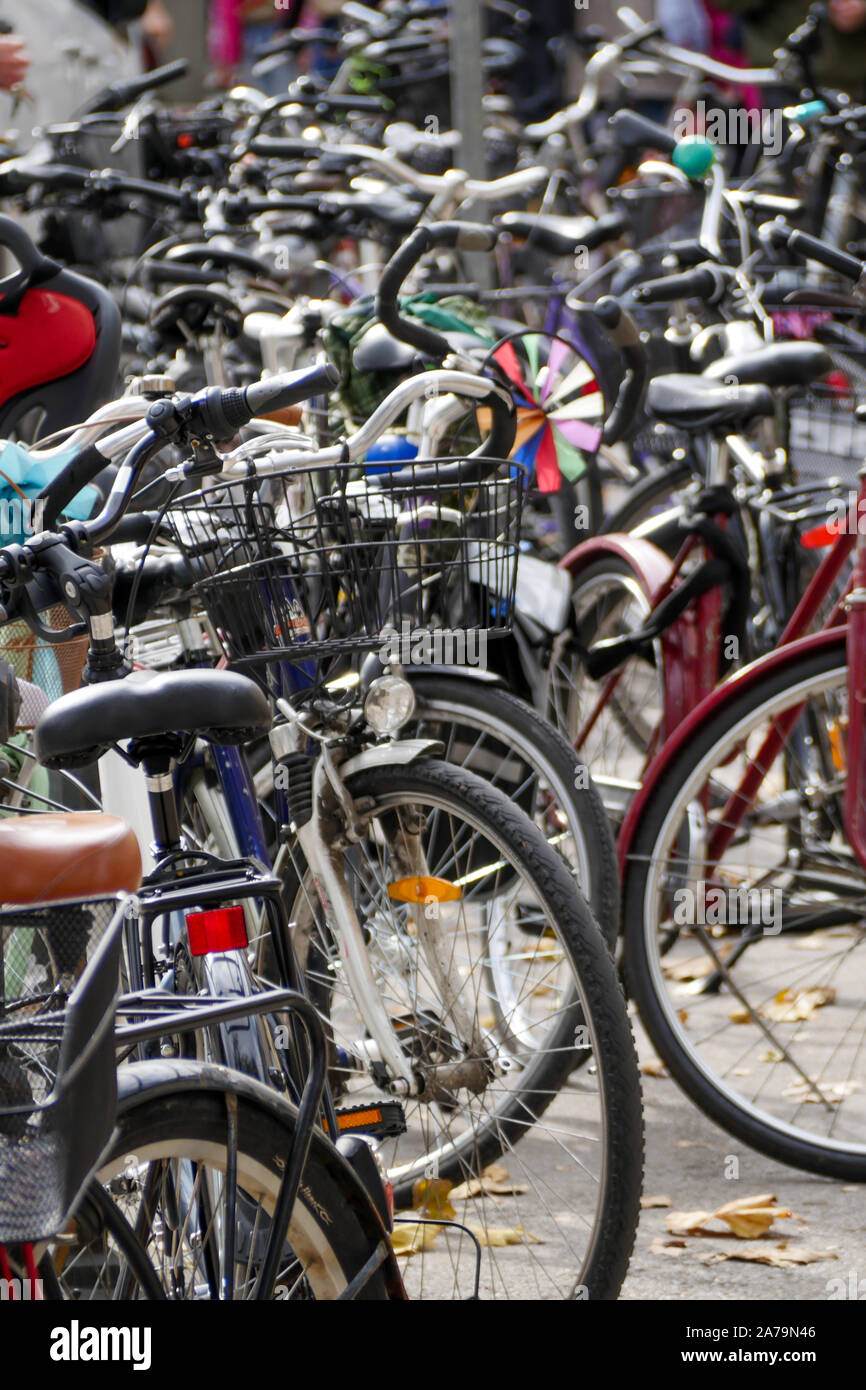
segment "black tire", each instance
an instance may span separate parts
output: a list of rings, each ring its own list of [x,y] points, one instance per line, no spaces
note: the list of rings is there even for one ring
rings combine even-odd
[[[594,1149],[601,1163],[597,1179],[593,1177],[593,1227],[574,1278],[588,1298],[615,1298],[626,1271],[634,1239],[641,1183],[643,1128],[639,1079],[631,1030],[614,963],[595,920],[562,861],[521,810],[483,780],[451,764],[424,759],[405,766],[390,765],[360,771],[346,778],[346,786],[357,806],[378,822],[400,805],[447,808],[462,824],[477,827],[473,847],[482,857],[491,845],[512,861],[542,906],[551,936],[555,935],[568,974],[562,1003],[545,1037],[545,1049],[523,1057],[516,1087],[509,1092],[498,1080],[492,1090],[493,1100],[476,1123],[470,1102],[454,1101],[455,1124],[468,1125],[449,1147],[436,1136],[437,1177],[461,1182],[507,1152],[514,1167],[525,1153],[530,1163],[535,1127],[558,1098],[577,1060],[575,1027],[585,1027],[594,1068],[588,1069],[588,1092],[598,1091],[601,1133]],[[398,1207],[408,1205],[430,1154],[423,1151],[408,1161],[392,1160],[390,1167]],[[297,923],[307,874],[296,852],[294,859],[295,878],[285,884],[290,918]],[[312,980],[309,993],[321,1010],[324,1003]],[[421,1112],[422,1102],[405,1103],[411,1128],[413,1104]],[[304,946],[296,936],[301,966],[305,968]],[[550,1187],[554,1174],[540,1178]],[[524,1169],[523,1178],[530,1181],[533,1173]],[[438,1038],[447,1031],[440,1021]],[[480,1023],[486,1033],[494,1025]]]
[[[664,511],[676,505],[676,494],[696,477],[694,464],[687,460],[674,460],[662,467],[653,469],[628,489],[627,494],[619,504],[606,514],[600,530],[604,532],[629,532],[660,511]]]
[[[533,817],[535,793],[540,783],[554,803],[548,809],[567,819],[571,844],[558,844],[611,949],[615,947],[620,915],[619,876],[615,844],[603,803],[575,751],[554,727],[527,703],[502,688],[469,678],[407,668],[404,672],[416,695],[416,717],[406,731],[407,736],[437,738],[445,744],[445,759],[480,774]],[[478,733],[488,736],[483,746],[478,743]],[[491,759],[501,755],[502,763],[497,767]],[[518,771],[511,765],[518,758]]]
[[[133,1224],[142,1207],[140,1194],[136,1210],[136,1183],[143,1192],[145,1177],[161,1159],[182,1158],[216,1173],[225,1173],[227,1099],[230,1094],[237,1100],[239,1221],[243,1200],[254,1211],[259,1191],[265,1191],[262,1205],[267,1212],[276,1196],[294,1136],[297,1113],[283,1098],[248,1079],[231,1079],[226,1070],[190,1063],[143,1063],[135,1069],[145,1081],[120,1101],[116,1133],[101,1163],[98,1179]],[[351,1168],[318,1129],[314,1134],[288,1239],[292,1252],[305,1261],[304,1298],[336,1298],[374,1252],[383,1234],[370,1203]],[[368,1300],[388,1298],[387,1263],[375,1273],[357,1297]],[[63,1267],[62,1278],[70,1283],[75,1264],[70,1258]],[[142,1282],[133,1282],[126,1296],[142,1297]],[[160,1275],[159,1263],[151,1253],[146,1257]],[[67,1286],[64,1296],[75,1296]]]
[[[591,769],[596,788],[611,819],[618,824],[638,783],[663,714],[664,687],[661,677],[661,648],[657,642],[655,667],[637,655],[624,662],[618,686],[585,739],[578,741],[605,688],[605,682],[590,679],[581,654],[600,639],[627,634],[644,622],[650,610],[650,602],[627,560],[613,554],[602,556],[583,569],[573,581],[571,626],[554,641],[547,676],[544,712],[550,722]]]
[[[724,741],[738,738],[748,719],[770,701],[785,696],[805,683],[844,678],[846,663],[843,637],[836,646],[795,658],[709,716],[665,770],[635,830],[623,881],[624,941],[627,985],[654,1046],[675,1080],[704,1113],[736,1137],[767,1157],[822,1176],[851,1181],[866,1181],[866,1134],[861,1146],[822,1139],[782,1122],[743,1099],[739,1103],[708,1065],[702,1067],[687,1043],[685,1024],[679,1032],[672,1018],[672,1004],[656,980],[655,960],[650,948],[649,899],[653,866],[664,859],[665,826],[690,778],[719,744],[720,766],[725,754]]]

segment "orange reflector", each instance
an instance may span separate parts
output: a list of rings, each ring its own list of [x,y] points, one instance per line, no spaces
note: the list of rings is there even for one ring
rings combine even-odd
[[[803,533],[800,538],[801,544],[804,548],[812,549],[825,548],[832,545],[838,537],[838,526],[834,529],[823,523]]]
[[[394,881],[388,885],[388,895],[393,900],[410,903],[417,903],[432,899],[440,902],[457,900],[463,895],[460,887],[444,879],[425,876],[417,876]]]
[[[836,771],[841,771],[845,769],[846,763],[844,736],[847,726],[847,720],[833,721],[829,727],[830,746],[833,763]]]
[[[381,1123],[383,1119],[382,1109],[354,1110],[347,1114],[337,1116],[337,1128],[341,1132],[355,1128],[360,1128]]]

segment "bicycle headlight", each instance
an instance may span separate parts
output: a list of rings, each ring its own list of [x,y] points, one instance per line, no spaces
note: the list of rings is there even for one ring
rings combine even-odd
[[[387,674],[373,681],[365,698],[364,711],[368,725],[379,735],[394,735],[410,720],[415,710],[415,696],[411,685],[402,677]]]

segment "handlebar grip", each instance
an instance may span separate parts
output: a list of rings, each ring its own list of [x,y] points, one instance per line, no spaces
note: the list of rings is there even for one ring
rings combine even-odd
[[[188,60],[180,58],[155,69],[139,78],[120,81],[111,84],[87,103],[78,114],[85,115],[105,111],[117,111],[131,104],[144,93],[172,82],[186,74],[190,68]]]
[[[628,147],[651,147],[668,154],[673,153],[679,141],[674,134],[663,127],[634,111],[623,109],[613,114],[609,119],[608,124],[622,144]]]
[[[246,406],[252,418],[265,412],[271,412],[304,402],[317,396],[327,394],[337,386],[340,380],[339,370],[330,362],[309,368],[264,379],[247,387],[244,393]]]
[[[131,543],[143,544],[147,542],[162,519],[162,513],[155,511],[142,511],[125,514],[111,533],[110,544]]]
[[[633,292],[635,300],[644,304],[671,303],[677,300],[696,299],[712,304],[717,302],[724,295],[725,279],[717,267],[705,264],[688,271],[648,281]]]
[[[448,247],[467,251],[490,252],[497,242],[498,232],[495,227],[485,224],[454,220],[439,223],[429,227],[430,246]]]
[[[866,265],[858,258],[840,250],[802,231],[792,231],[787,240],[788,247],[792,252],[805,258],[816,260],[823,265],[856,282],[860,280],[866,270]]]

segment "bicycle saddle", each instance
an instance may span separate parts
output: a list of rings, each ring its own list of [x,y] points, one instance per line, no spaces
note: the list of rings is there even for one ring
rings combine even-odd
[[[165,673],[138,672],[123,680],[111,681],[73,691],[51,704],[36,727],[35,747],[38,758],[47,767],[69,767],[93,762],[116,742],[165,735],[177,730],[217,743],[232,744],[245,742],[257,731],[270,727],[272,716],[266,695],[250,678],[234,672],[200,669]]]
[[[122,820],[100,813],[79,812],[63,814],[45,813],[0,820],[0,895],[4,904],[24,904],[137,891],[143,873],[136,834]]]
[[[596,220],[587,216],[563,216],[552,214],[514,212],[505,212],[496,221],[496,225],[515,236],[528,238],[533,245],[554,255],[574,255],[580,250],[591,251],[620,236],[627,228],[627,220],[621,212],[610,213]]]
[[[832,358],[820,344],[807,341],[789,341],[769,344],[753,351],[725,356],[709,365],[702,375],[708,379],[733,378],[741,384],[761,384],[772,387],[804,386],[828,373],[832,368]]]
[[[698,430],[723,427],[729,429],[744,426],[756,418],[774,415],[774,400],[768,385],[738,385],[723,384],[704,377],[681,374],[668,374],[657,377],[649,383],[646,399],[647,410],[653,417],[680,428]]]

